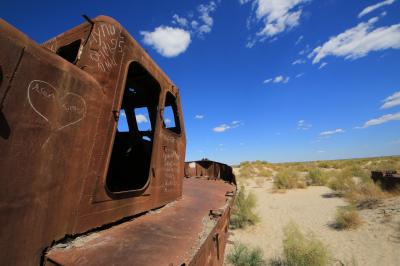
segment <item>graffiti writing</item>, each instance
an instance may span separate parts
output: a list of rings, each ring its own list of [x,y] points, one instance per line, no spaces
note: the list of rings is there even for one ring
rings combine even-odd
[[[113,68],[119,64],[119,54],[123,53],[125,41],[124,35],[123,37],[120,29],[116,29],[114,25],[106,24],[102,23],[94,28],[90,40],[90,59],[97,63],[98,69],[104,72],[110,72]],[[93,49],[96,47],[97,49]]]

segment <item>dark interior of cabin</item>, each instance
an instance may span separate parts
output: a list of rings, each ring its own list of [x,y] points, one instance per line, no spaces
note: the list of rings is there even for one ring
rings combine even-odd
[[[157,107],[159,99],[160,90],[160,86],[156,80],[137,62],[132,62],[128,71],[123,99],[119,115],[119,119],[106,181],[106,184],[109,191],[116,192],[139,190],[146,186],[149,176],[154,136],[154,132],[157,116]]]

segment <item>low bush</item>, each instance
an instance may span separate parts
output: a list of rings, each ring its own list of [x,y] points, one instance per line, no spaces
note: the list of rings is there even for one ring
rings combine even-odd
[[[351,190],[347,191],[344,196],[353,204],[360,208],[360,209],[369,208],[371,209],[376,207],[382,200],[384,198],[387,196],[385,192],[383,192],[379,186],[374,183],[370,182],[371,183],[363,183],[356,187]]]
[[[361,225],[362,221],[357,211],[351,208],[347,208],[345,209],[338,209],[336,213],[334,226],[335,228],[340,230],[347,229],[355,229],[359,227]]]
[[[250,164],[247,164],[243,166],[242,165],[239,171],[239,176],[243,178],[248,178],[257,176],[257,171],[255,167]]]
[[[256,206],[256,198],[254,194],[250,192],[251,193],[246,193],[244,185],[242,186],[238,192],[235,199],[235,203],[233,209],[230,224],[233,229],[240,228],[244,228],[249,225],[255,225],[259,220],[259,216],[255,213],[254,209]]]
[[[274,178],[274,184],[275,188],[280,189],[285,189],[302,188],[306,187],[306,185],[304,181],[299,179],[299,174],[296,172],[292,170],[288,169],[283,169],[276,174]]]
[[[249,248],[243,244],[239,243],[240,244],[235,244],[231,252],[227,255],[227,262],[235,266],[259,266],[264,265],[266,264],[261,250],[260,248]]]
[[[352,174],[347,167],[339,172],[334,174],[334,175],[331,179],[328,184],[328,187],[335,191],[339,193],[344,193],[354,188],[355,187],[355,183],[352,177]]]
[[[272,175],[273,175],[271,170],[268,169],[263,167],[264,168],[260,168],[258,172],[258,175],[261,177],[272,177]]]
[[[280,265],[312,266],[321,266],[328,265],[330,258],[330,254],[326,246],[320,241],[311,236],[305,236],[300,230],[296,224],[290,222],[284,229],[283,252],[283,258]]]
[[[327,175],[322,171],[318,168],[314,168],[309,171],[308,175],[311,182],[311,185],[315,185],[322,186],[326,184],[328,180]]]
[[[318,162],[318,167],[323,168],[331,168],[331,166],[329,162],[327,161],[322,161]]]

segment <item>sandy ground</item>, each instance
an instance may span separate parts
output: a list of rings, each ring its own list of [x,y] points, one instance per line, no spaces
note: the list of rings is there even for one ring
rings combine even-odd
[[[347,231],[339,231],[331,227],[337,207],[348,205],[342,198],[330,197],[331,190],[326,187],[309,187],[305,189],[289,190],[285,193],[272,193],[272,181],[267,181],[260,185],[260,182],[250,181],[247,186],[247,191],[251,191],[257,196],[257,211],[261,219],[260,223],[243,230],[232,230],[227,247],[227,253],[233,248],[233,242],[241,242],[249,246],[257,246],[261,247],[267,260],[281,256],[282,252],[283,227],[292,221],[298,224],[302,231],[313,235],[322,241],[328,246],[333,258],[332,265],[352,265],[355,261],[357,265],[400,265],[400,198],[387,200],[376,209],[372,210],[361,210],[360,214],[364,222],[359,229]]]

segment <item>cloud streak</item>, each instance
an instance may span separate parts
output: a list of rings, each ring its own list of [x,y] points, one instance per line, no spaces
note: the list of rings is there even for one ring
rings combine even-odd
[[[400,105],[400,91],[396,92],[392,95],[388,97],[383,101],[384,103],[381,107],[381,109],[386,109],[394,107]]]
[[[388,114],[381,116],[381,117],[369,120],[367,122],[366,121],[362,127],[363,128],[367,128],[371,126],[381,125],[382,124],[392,121],[400,120],[400,112],[393,114]]]
[[[340,34],[330,38],[331,39],[322,45],[315,48],[312,53],[310,53],[308,57],[313,59],[313,64],[318,64],[324,57],[331,56],[343,57],[346,59],[357,59],[365,56],[371,52],[393,48],[391,49],[400,49],[400,24],[395,24],[390,26],[375,28],[374,25],[379,19],[375,17],[366,22],[359,23],[356,27],[351,28]]]
[[[328,131],[321,132],[320,135],[320,136],[327,137],[337,134],[343,133],[346,131],[340,128],[337,129]]]
[[[233,121],[229,124],[222,124],[218,126],[213,128],[213,131],[217,133],[221,133],[227,131],[227,130],[236,128],[244,124],[240,121],[238,120],[234,120],[236,121]]]
[[[390,5],[394,3],[396,1],[394,0],[387,0],[382,2],[381,2],[374,5],[368,6],[361,11],[358,16],[360,18],[375,10],[384,6]]]
[[[265,84],[271,83],[271,82],[276,84],[281,83],[285,84],[289,82],[290,78],[291,77],[285,77],[281,75],[280,75],[273,78],[267,79],[262,82]]]
[[[304,120],[299,120],[297,124],[297,129],[300,130],[307,130],[311,128],[313,126],[310,124],[306,123],[306,121]]]

